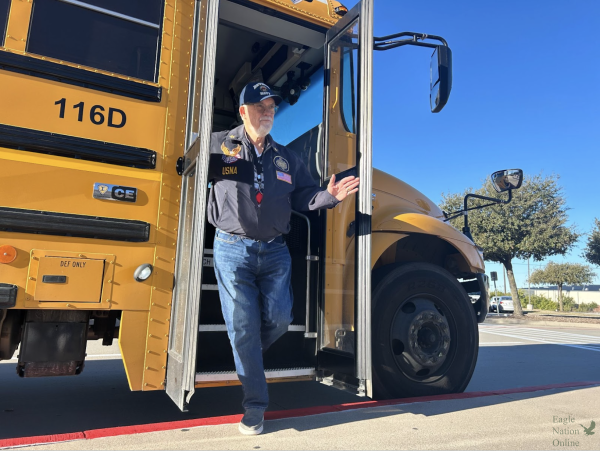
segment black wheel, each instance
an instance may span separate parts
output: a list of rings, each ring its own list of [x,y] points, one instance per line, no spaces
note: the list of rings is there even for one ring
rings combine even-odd
[[[467,294],[455,278],[445,270],[429,263],[412,263],[396,267],[380,278],[374,275],[374,281],[379,280],[374,286],[373,295],[372,349],[374,394],[377,399],[386,399],[463,392],[468,385],[476,364],[478,352],[478,331],[475,313]]]

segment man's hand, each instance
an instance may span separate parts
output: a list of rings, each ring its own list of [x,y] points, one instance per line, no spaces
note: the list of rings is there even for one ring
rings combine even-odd
[[[336,183],[335,176],[333,174],[328,185],[327,190],[330,194],[334,196],[337,200],[342,201],[348,196],[357,192],[359,183],[359,178],[352,176],[346,177],[340,181]]]

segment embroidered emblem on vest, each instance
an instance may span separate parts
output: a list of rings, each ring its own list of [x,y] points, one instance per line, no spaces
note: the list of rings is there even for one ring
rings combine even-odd
[[[236,163],[240,158],[239,154],[235,156],[231,156],[223,155],[222,157],[223,161],[228,164]]]
[[[273,161],[276,167],[283,171],[288,172],[289,170],[289,165],[288,161],[284,158],[280,156],[276,156]]]
[[[223,142],[221,145],[221,149],[222,151],[225,155],[234,157],[238,154],[239,154],[241,150],[241,146],[239,145],[230,150],[230,149],[227,148]]]
[[[277,179],[288,183],[291,184],[292,184],[292,179],[290,174],[285,173],[278,171],[276,171],[276,173]]]

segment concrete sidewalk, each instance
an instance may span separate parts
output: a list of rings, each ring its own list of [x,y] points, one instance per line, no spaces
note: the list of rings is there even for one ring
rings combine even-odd
[[[585,435],[583,426],[589,428],[593,420],[600,425],[600,383],[550,389],[519,389],[493,393],[468,393],[446,397],[442,400],[427,400],[362,408],[338,406],[339,411],[266,421],[264,434],[253,437],[242,436],[237,429],[238,416],[220,417],[226,424],[188,428],[181,422],[172,425],[175,429],[129,435],[94,438],[94,431],[88,431],[83,440],[32,446],[35,449],[77,450],[84,449],[104,450],[113,449],[139,450],[168,449],[176,450],[193,449],[291,449],[489,449],[493,450],[516,449],[600,449],[600,427],[596,428],[594,435]],[[290,411],[270,412],[272,417]],[[97,431],[96,436],[104,434]]]

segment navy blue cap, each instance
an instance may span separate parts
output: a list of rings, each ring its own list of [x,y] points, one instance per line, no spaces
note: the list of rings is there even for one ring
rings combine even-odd
[[[241,92],[239,102],[240,105],[244,105],[258,103],[266,99],[273,98],[277,106],[281,103],[282,99],[279,95],[273,94],[269,86],[261,82],[254,82],[246,85]]]

